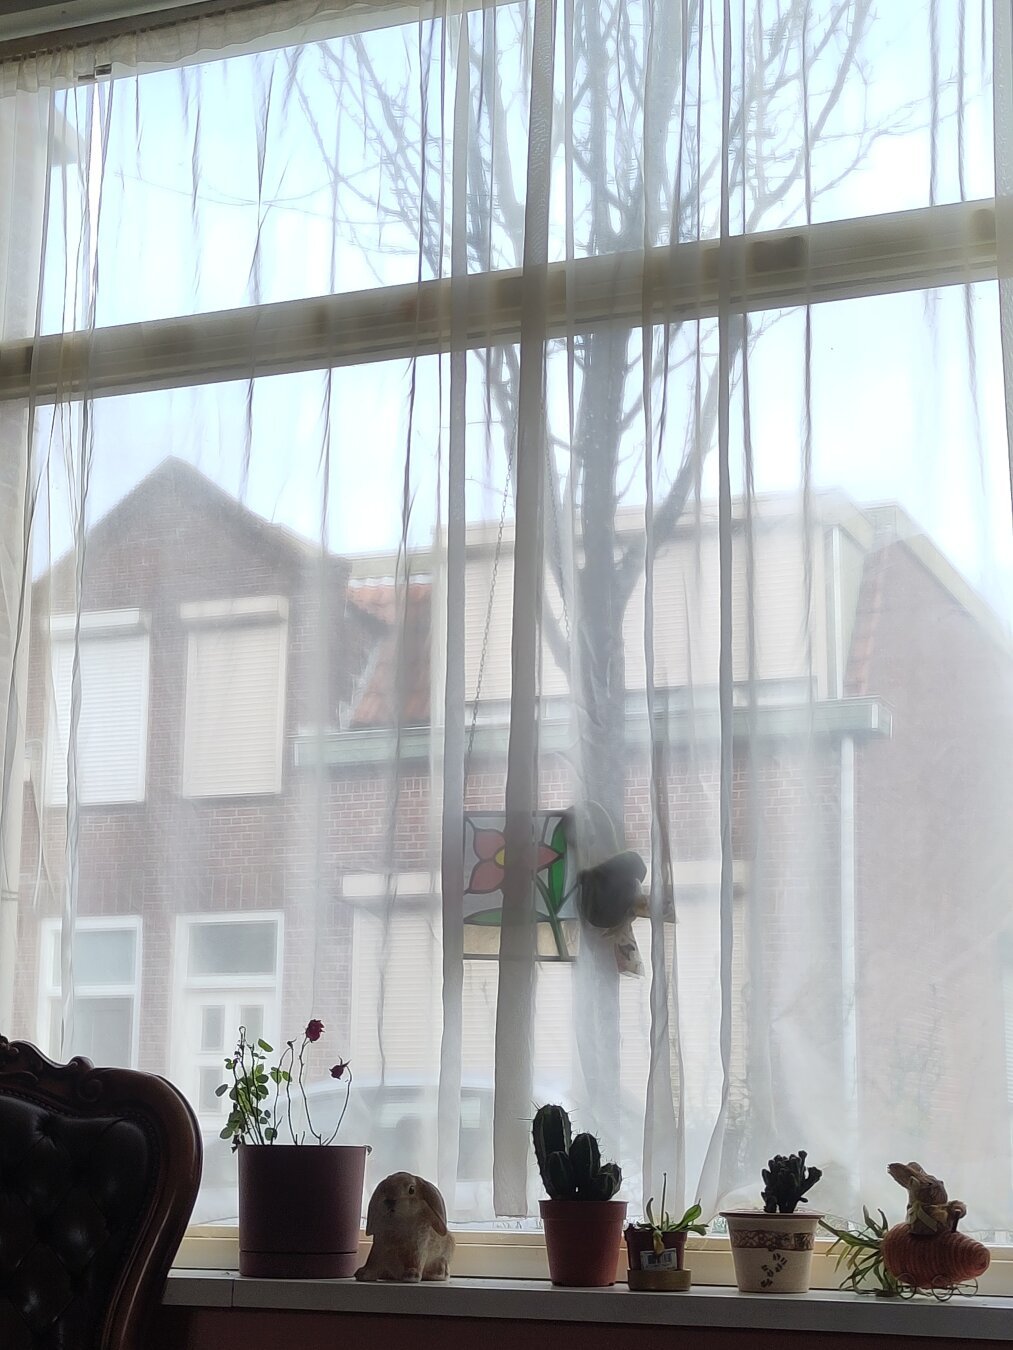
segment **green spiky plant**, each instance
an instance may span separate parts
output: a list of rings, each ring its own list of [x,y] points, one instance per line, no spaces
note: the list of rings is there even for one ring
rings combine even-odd
[[[900,1283],[885,1267],[882,1252],[882,1242],[890,1226],[883,1211],[879,1209],[879,1220],[874,1219],[867,1207],[863,1207],[864,1226],[855,1230],[839,1229],[821,1219],[820,1225],[837,1239],[830,1248],[831,1253],[836,1253],[836,1268],[846,1267],[846,1273],[839,1287],[855,1293],[871,1293],[883,1297],[895,1297],[903,1293]]]
[[[619,1189],[622,1179],[621,1168],[614,1162],[602,1163],[598,1141],[589,1133],[573,1134],[568,1114],[562,1106],[549,1104],[539,1108],[533,1120],[532,1135],[537,1162],[544,1186],[550,1200],[610,1201]]]
[[[637,1231],[650,1231],[652,1238],[652,1243],[655,1254],[660,1255],[664,1250],[664,1233],[692,1232],[703,1236],[707,1231],[706,1224],[699,1222],[702,1214],[702,1207],[699,1202],[689,1207],[679,1220],[668,1214],[665,1207],[667,1187],[667,1173],[664,1172],[660,1211],[656,1217],[653,1208],[654,1200],[653,1196],[646,1202],[646,1220],[630,1225]]]

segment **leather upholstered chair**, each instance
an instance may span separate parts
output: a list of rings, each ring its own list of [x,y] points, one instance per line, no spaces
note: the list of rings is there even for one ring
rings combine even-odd
[[[202,1142],[193,1112],[181,1094],[162,1078],[130,1070],[95,1068],[81,1057],[65,1065],[55,1065],[30,1044],[0,1038],[0,1347],[4,1350],[144,1350],[146,1317],[161,1300],[166,1275],[191,1213],[200,1179]]]

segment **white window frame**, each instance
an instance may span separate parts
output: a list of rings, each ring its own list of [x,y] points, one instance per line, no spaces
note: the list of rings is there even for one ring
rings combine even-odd
[[[185,1023],[188,999],[203,992],[228,994],[249,991],[264,995],[265,1012],[270,1011],[276,1019],[280,1014],[282,1006],[284,961],[284,914],[282,910],[232,912],[176,915],[173,947],[170,1026],[170,1056],[173,1080],[187,1088],[196,1056],[202,1052],[175,1033]],[[191,931],[200,925],[247,924],[257,922],[274,922],[276,933],[275,966],[273,973],[224,975],[190,976],[187,971]],[[225,1025],[223,1055],[232,1049],[232,1038],[239,1029]],[[194,1109],[203,1126],[209,1124],[194,1102]],[[265,1016],[266,1030],[270,1030],[271,1016]]]
[[[520,341],[523,287],[520,268],[431,281],[111,327],[8,343],[0,354],[0,401],[32,397],[40,404],[52,404],[78,383],[97,397],[247,378],[398,359]],[[547,266],[545,284],[548,338],[619,319],[640,328],[647,295],[651,323],[715,317],[722,301],[749,312],[993,280],[998,272],[995,201],[984,199],[697,242],[651,248],[644,253],[593,256]],[[452,289],[464,286],[463,317],[451,303]]]
[[[407,358],[520,341],[523,280],[520,269],[433,281],[113,327],[9,343],[0,354],[0,401],[33,398],[37,404],[53,404],[76,384],[106,396],[263,376]],[[549,338],[619,319],[641,327],[648,296],[652,323],[714,317],[721,301],[751,312],[995,280],[1000,271],[996,240],[996,202],[989,199],[755,233],[724,240],[670,245],[634,254],[584,258],[548,266],[544,283]],[[539,1234],[459,1234],[454,1273],[547,1277]],[[181,1247],[177,1265],[236,1268],[238,1238],[224,1229],[194,1230]],[[734,1284],[726,1239],[689,1239],[688,1247],[697,1283]],[[996,1248],[981,1292],[1013,1292],[1013,1247]],[[840,1279],[826,1253],[829,1243],[817,1241],[813,1287],[837,1288]],[[382,6],[376,4],[356,27],[384,26]],[[463,305],[450,305],[458,287],[464,290]],[[185,916],[221,922],[223,916]]]
[[[140,915],[111,917],[93,916],[78,918],[74,931],[107,932],[131,931],[135,934],[133,982],[128,984],[75,984],[75,997],[103,997],[130,998],[132,1002],[130,1067],[137,1067],[139,1052],[140,996],[143,974],[142,923]],[[46,919],[40,927],[39,972],[37,1003],[37,1038],[44,1051],[51,1045],[52,1025],[52,999],[60,999],[61,989],[51,979],[54,955],[59,949],[62,925],[60,919]]]

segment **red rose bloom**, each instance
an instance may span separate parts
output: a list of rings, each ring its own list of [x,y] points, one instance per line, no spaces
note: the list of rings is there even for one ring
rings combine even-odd
[[[324,1030],[324,1024],[318,1019],[311,1019],[306,1026],[304,1034],[306,1041],[315,1042],[319,1040]]]
[[[348,1062],[340,1061],[331,1068],[330,1073],[331,1077],[337,1080],[342,1079],[349,1067]]]

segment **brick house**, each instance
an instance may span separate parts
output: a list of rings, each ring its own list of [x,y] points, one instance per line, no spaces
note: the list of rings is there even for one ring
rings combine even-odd
[[[210,1129],[220,1108],[212,1092],[236,1025],[294,1028],[307,1016],[305,989],[354,1053],[361,1078],[434,1082],[439,1066],[440,989],[438,803],[430,800],[430,672],[441,595],[419,557],[410,583],[394,585],[392,557],[333,558],[257,516],[186,464],[167,460],[89,531],[81,604],[80,812],[68,821],[65,772],[73,645],[74,575],[66,560],[35,584],[35,614],[55,616],[32,658],[19,944],[18,1031],[58,1048],[59,918],[65,885],[77,886],[76,1048],[174,1074]],[[969,1082],[995,1084],[968,1166],[985,1171],[1010,1145],[1010,1090],[1005,1071],[1013,846],[1009,841],[1010,649],[984,604],[898,510],[861,510],[832,493],[817,498],[807,548],[794,502],[761,501],[755,523],[753,651],[741,636],[733,657],[742,740],[735,759],[736,924],[766,961],[737,960],[733,1108],[747,1113],[764,1040],[749,1029],[806,1001],[811,1041],[827,1048],[821,1064],[764,1064],[786,1135],[804,1128],[808,1092],[818,1090],[857,1137],[872,1174],[893,1145],[863,1133],[862,1099],[886,1093],[902,1101],[915,1140],[931,1109],[958,1135]],[[706,517],[695,534],[678,532],[657,557],[656,632],[685,1012],[686,1100],[713,1100],[718,712],[699,697],[717,679],[717,522]],[[467,810],[501,809],[505,765],[512,543],[476,526],[468,538],[466,683],[474,713],[466,778]],[[624,615],[628,698],[625,832],[630,845],[647,852],[650,819],[640,591]],[[481,1083],[491,1061],[496,966],[484,932],[466,937],[464,1077]],[[578,794],[567,750],[566,675],[546,656],[541,805],[565,808]],[[557,1083],[570,1074],[574,1031],[569,970],[560,962],[540,970],[538,1022],[554,1029],[536,1049],[536,1072]],[[947,983],[948,935],[967,894],[991,917],[982,938],[974,1008]],[[645,981],[621,981],[622,1090],[635,1099],[646,1080]],[[808,979],[791,958],[800,929],[821,934],[834,976]],[[929,972],[919,995],[891,1002],[889,969],[908,959]],[[748,559],[737,545],[732,579],[737,631],[747,636]],[[943,1045],[933,1100],[925,1101],[927,1037]]]

